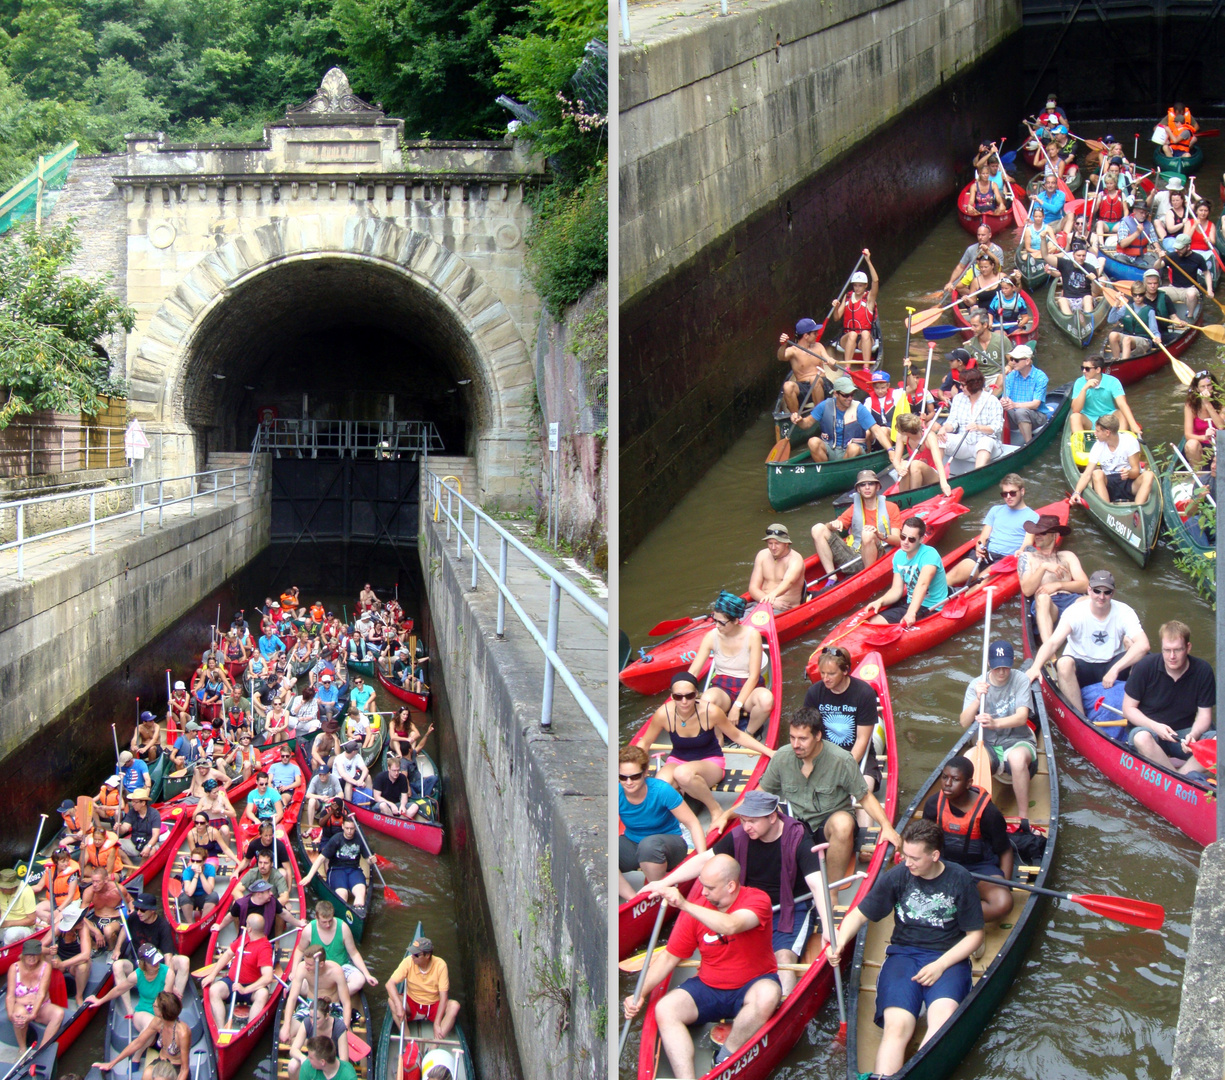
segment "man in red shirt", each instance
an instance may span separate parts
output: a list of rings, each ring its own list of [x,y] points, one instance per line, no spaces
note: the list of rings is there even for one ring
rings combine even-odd
[[[218,1032],[226,1028],[227,1008],[226,1004],[232,992],[238,994],[238,1003],[250,1006],[250,1015],[254,1016],[261,1010],[268,999],[274,975],[274,958],[272,945],[265,932],[264,916],[252,913],[247,920],[245,932],[229,945],[201,981],[201,985],[208,993],[211,1010]],[[233,960],[226,975],[217,975]]]
[[[631,994],[624,1002],[625,1016],[634,1017],[655,987],[668,978],[680,962],[697,950],[701,959],[698,974],[664,996],[654,1010],[661,1040],[676,1077],[694,1077],[694,1048],[689,1026],[734,1017],[731,1030],[715,1060],[716,1064],[735,1052],[770,1018],[782,996],[772,942],[772,906],[767,892],[739,884],[740,866],[732,856],[722,854],[712,857],[698,876],[703,896],[699,902],[687,901],[675,887],[660,891],[663,901],[681,912],[664,951],[654,955],[639,999]]]

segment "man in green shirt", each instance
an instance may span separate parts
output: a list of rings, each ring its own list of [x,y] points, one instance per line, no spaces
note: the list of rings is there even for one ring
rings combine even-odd
[[[307,1053],[307,1059],[301,1066],[299,1073],[299,1080],[357,1080],[357,1074],[352,1064],[339,1060],[335,1043],[328,1036],[316,1036],[307,1040],[304,1047]]]
[[[278,868],[274,868],[272,851],[257,852],[256,867],[247,872],[241,879],[235,891],[235,900],[248,894],[256,881],[265,881],[271,884],[273,893],[283,904],[287,904],[289,899],[289,886],[285,876]]]
[[[789,803],[791,815],[809,826],[817,843],[829,843],[827,862],[831,881],[841,880],[849,871],[854,857],[857,826],[852,808],[852,799],[879,825],[882,839],[900,851],[901,840],[880,803],[870,791],[851,753],[832,743],[825,743],[822,718],[817,709],[803,707],[796,710],[789,720],[789,748],[777,749],[758,786]],[[721,828],[734,813],[734,807],[715,819],[711,828]]]

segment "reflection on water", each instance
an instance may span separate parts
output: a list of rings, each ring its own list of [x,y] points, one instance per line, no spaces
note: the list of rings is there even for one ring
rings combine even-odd
[[[1169,1071],[1200,848],[1109,783],[1056,735],[1053,749],[1060,757],[1062,826],[1051,884],[1062,891],[1128,895],[1161,903],[1168,913],[1163,931],[1150,933],[1104,920],[1074,906],[1052,902],[1020,974],[990,1026],[954,1075],[961,1080],[989,1077],[1165,1078]],[[639,546],[621,569],[620,620],[636,648],[649,642],[645,631],[662,619],[705,611],[721,588],[743,591],[767,524],[782,520],[804,555],[812,554],[811,526],[836,516],[828,503],[777,513],[766,502],[763,460],[773,440],[772,422],[765,414]],[[889,678],[898,727],[902,806],[937,764],[961,730],[956,720],[965,686],[981,664],[981,632],[965,633],[890,669]],[[1089,571],[1109,567],[1117,578],[1118,598],[1136,608],[1152,640],[1161,622],[1176,618],[1190,624],[1196,654],[1215,657],[1214,615],[1163,549],[1141,573],[1079,509],[1068,542]],[[897,379],[904,346],[904,308],[930,306],[919,297],[945,282],[968,237],[951,213],[882,285],[880,300],[888,366]],[[1126,390],[1151,446],[1181,437],[1183,390],[1167,368]],[[828,1049],[839,1022],[831,1000],[777,1077],[845,1077],[845,1054]],[[1050,326],[1042,325],[1034,359],[1056,386],[1077,376],[1082,353]],[[1028,504],[1036,507],[1063,497],[1068,490],[1054,446],[1025,470]],[[806,687],[803,665],[829,627],[783,647],[786,711],[800,704]],[[967,501],[972,512],[952,524],[940,546],[945,551],[976,534],[998,492],[988,491]],[[660,701],[621,690],[621,736],[628,739]],[[1020,653],[1019,606],[1014,600],[994,615],[992,634],[1012,638]],[[1201,336],[1183,357],[1196,370],[1216,360],[1216,347]],[[1220,175],[1225,149],[1209,143],[1203,176]],[[634,1076],[636,1041],[622,1057],[621,1076]],[[777,312],[780,325],[823,312]],[[1016,244],[1011,231],[996,238],[1009,254]],[[911,349],[917,363],[925,363],[926,349],[916,342]],[[948,371],[938,349],[932,378]],[[762,342],[762,363],[769,362],[774,344]],[[1107,129],[1089,124],[1083,133],[1093,138]],[[623,994],[632,993],[633,979],[622,979]],[[1208,320],[1216,320],[1219,310],[1209,302]]]
[[[136,698],[156,712],[165,706],[165,668],[173,668],[173,678],[190,678],[190,658],[205,649],[219,603],[225,623],[242,605],[254,623],[265,596],[297,583],[306,605],[319,598],[329,609],[350,610],[360,588],[369,581],[382,596],[397,588],[407,613],[426,623],[419,605],[420,571],[413,552],[357,545],[302,546],[270,548],[223,587],[93,689],[71,715],[63,717],[0,765],[0,819],[10,823],[3,836],[0,866],[28,854],[38,821],[31,819],[32,807],[52,810],[62,798],[95,791],[114,766],[111,724],[116,723],[121,744],[130,739],[136,716]],[[444,809],[448,840],[442,856],[433,856],[369,831],[370,846],[392,863],[383,871],[388,883],[401,889],[403,906],[388,906],[378,885],[360,949],[373,975],[385,979],[401,959],[419,920],[450,968],[451,994],[463,1004],[460,1017],[486,1076],[517,1078],[520,1074],[508,1010],[502,1006],[502,975],[488,923],[489,916],[467,818],[467,803],[443,693],[438,696],[429,751],[441,765],[448,796]],[[61,1060],[60,1071],[84,1075],[101,1051],[104,1025],[99,1017]],[[271,1044],[267,1037],[237,1074],[243,1079],[258,1075]],[[386,995],[380,986],[369,991],[376,1031],[382,1020]],[[379,689],[379,709],[392,709],[396,703]],[[192,965],[203,964],[203,948]]]

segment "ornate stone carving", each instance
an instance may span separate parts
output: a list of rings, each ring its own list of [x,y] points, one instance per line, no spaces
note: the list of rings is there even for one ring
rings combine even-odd
[[[287,118],[299,115],[312,113],[321,114],[343,114],[382,115],[382,109],[364,101],[352,93],[348,78],[340,68],[334,66],[324,75],[318,92],[303,104],[287,109]]]

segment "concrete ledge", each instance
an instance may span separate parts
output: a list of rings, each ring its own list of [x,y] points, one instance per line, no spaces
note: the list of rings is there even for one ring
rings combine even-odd
[[[472,828],[506,982],[504,1002],[510,1010],[524,1076],[536,1080],[592,1078],[607,1076],[607,750],[558,678],[551,735],[539,732],[543,657],[509,608],[504,639],[496,638],[497,591],[482,570],[478,591],[468,591],[470,555],[456,561],[454,537],[426,518],[420,552],[429,602],[435,681],[442,674],[444,706],[449,709],[467,790]],[[607,694],[607,635],[603,628],[569,600],[563,600],[559,651],[593,700],[602,704]],[[548,581],[511,553],[510,587],[539,626],[547,621]],[[482,552],[497,566],[497,545],[483,532]]]
[[[1214,1080],[1225,1075],[1225,965],[1221,962],[1225,953],[1225,841],[1217,841],[1204,849],[1200,864],[1175,1042],[1171,1080]]]

